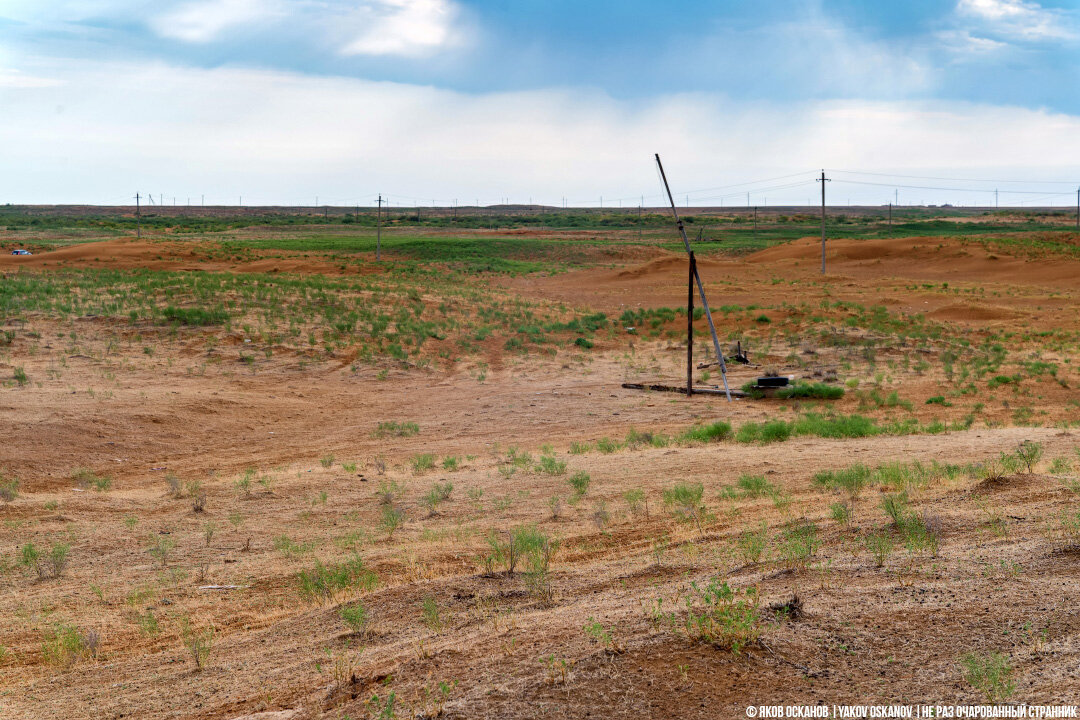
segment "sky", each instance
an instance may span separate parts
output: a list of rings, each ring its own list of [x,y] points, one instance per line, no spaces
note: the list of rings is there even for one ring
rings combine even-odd
[[[679,205],[804,205],[820,202],[820,173],[825,169],[829,204],[982,204],[1019,205],[1075,204],[1080,168],[1080,0],[822,0],[716,1],[565,0],[0,0],[0,202],[128,204],[136,192],[170,204],[372,205],[380,192],[393,206],[520,203],[578,206],[656,206],[663,201],[653,155],[660,153]]]

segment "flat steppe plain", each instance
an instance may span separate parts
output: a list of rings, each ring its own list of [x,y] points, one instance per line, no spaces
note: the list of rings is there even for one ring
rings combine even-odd
[[[830,241],[829,274],[819,275],[819,243],[808,237],[740,255],[703,252],[699,265],[722,339],[742,339],[753,366],[730,365],[729,381],[736,389],[768,370],[846,390],[842,398],[740,399],[624,389],[622,383],[684,382],[686,262],[665,237],[641,240],[634,231],[431,231],[421,241],[506,242],[516,259],[553,268],[489,272],[413,256],[391,243],[379,265],[369,251],[275,248],[276,228],[249,228],[189,237],[167,233],[40,242],[31,258],[0,256],[0,378],[1,473],[19,489],[0,509],[0,714],[6,718],[242,718],[448,717],[452,718],[737,717],[751,704],[969,704],[988,700],[964,660],[1006,659],[1004,702],[1073,704],[1080,698],[1080,483],[1077,235],[1065,230],[983,236],[856,237]],[[26,545],[68,548],[59,577],[21,563]],[[347,566],[354,574],[322,595],[305,593],[301,577]],[[524,528],[542,544],[507,572],[508,541]],[[194,667],[189,640],[213,637],[204,668]],[[736,594],[710,616],[706,604],[723,582]],[[696,320],[695,352],[704,361],[710,348],[704,319]],[[820,429],[852,415],[863,419],[860,432]],[[718,384],[716,367],[695,370],[699,387]],[[221,310],[225,317],[200,318],[165,308]],[[341,615],[360,606],[367,615],[357,631]],[[835,473],[864,479],[853,491]],[[5,248],[27,236],[0,233]]]

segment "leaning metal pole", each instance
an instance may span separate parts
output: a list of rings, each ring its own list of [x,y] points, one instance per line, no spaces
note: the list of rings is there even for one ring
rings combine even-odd
[[[694,270],[694,276],[705,315],[707,319],[715,351],[721,372],[726,395],[729,402],[731,401],[731,395],[726,376],[726,364],[724,359],[700,276],[695,265]],[[682,221],[678,213],[659,155],[655,154],[655,158],[676,222],[679,231],[683,240],[686,251],[691,254],[692,250]]]

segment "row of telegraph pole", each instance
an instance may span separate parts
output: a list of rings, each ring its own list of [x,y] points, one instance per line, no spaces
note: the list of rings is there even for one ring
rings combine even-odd
[[[821,183],[821,274],[826,274],[826,199],[825,184],[831,181],[822,169],[821,177],[816,180]],[[379,193],[377,203],[377,231],[376,262],[381,261],[381,210],[383,199]],[[136,201],[137,237],[141,239],[141,194],[137,193],[135,197]],[[1080,187],[1077,188],[1076,227],[1080,231]],[[888,222],[890,237],[892,232],[892,216],[893,204],[890,201],[888,211]],[[753,224],[755,241],[757,236],[758,214],[758,208],[754,206],[754,219]],[[642,206],[638,205],[639,235]],[[995,189],[995,207],[997,204],[997,193]],[[327,215],[328,210],[324,208],[324,216]],[[419,207],[417,207],[417,217],[419,218]],[[456,215],[456,200],[455,202],[455,217]],[[672,205],[674,210],[674,201]]]

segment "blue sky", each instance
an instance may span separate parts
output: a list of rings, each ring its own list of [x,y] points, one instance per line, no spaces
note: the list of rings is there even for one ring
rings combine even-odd
[[[650,154],[663,153],[677,182],[703,203],[735,202],[744,188],[755,202],[809,202],[807,181],[737,184],[825,167],[837,170],[837,202],[881,202],[889,183],[903,187],[908,202],[980,202],[996,187],[1017,203],[1065,193],[1064,183],[1079,180],[1080,82],[1080,6],[1075,2],[1021,0],[685,2],[523,0],[5,0],[0,11],[0,139],[9,151],[0,202],[112,202],[136,190],[183,198],[206,195],[223,204],[245,194],[251,203],[363,202],[380,190],[401,202],[528,202],[597,204],[603,194],[614,204],[657,192]],[[853,175],[853,171],[920,176],[906,179]]]

